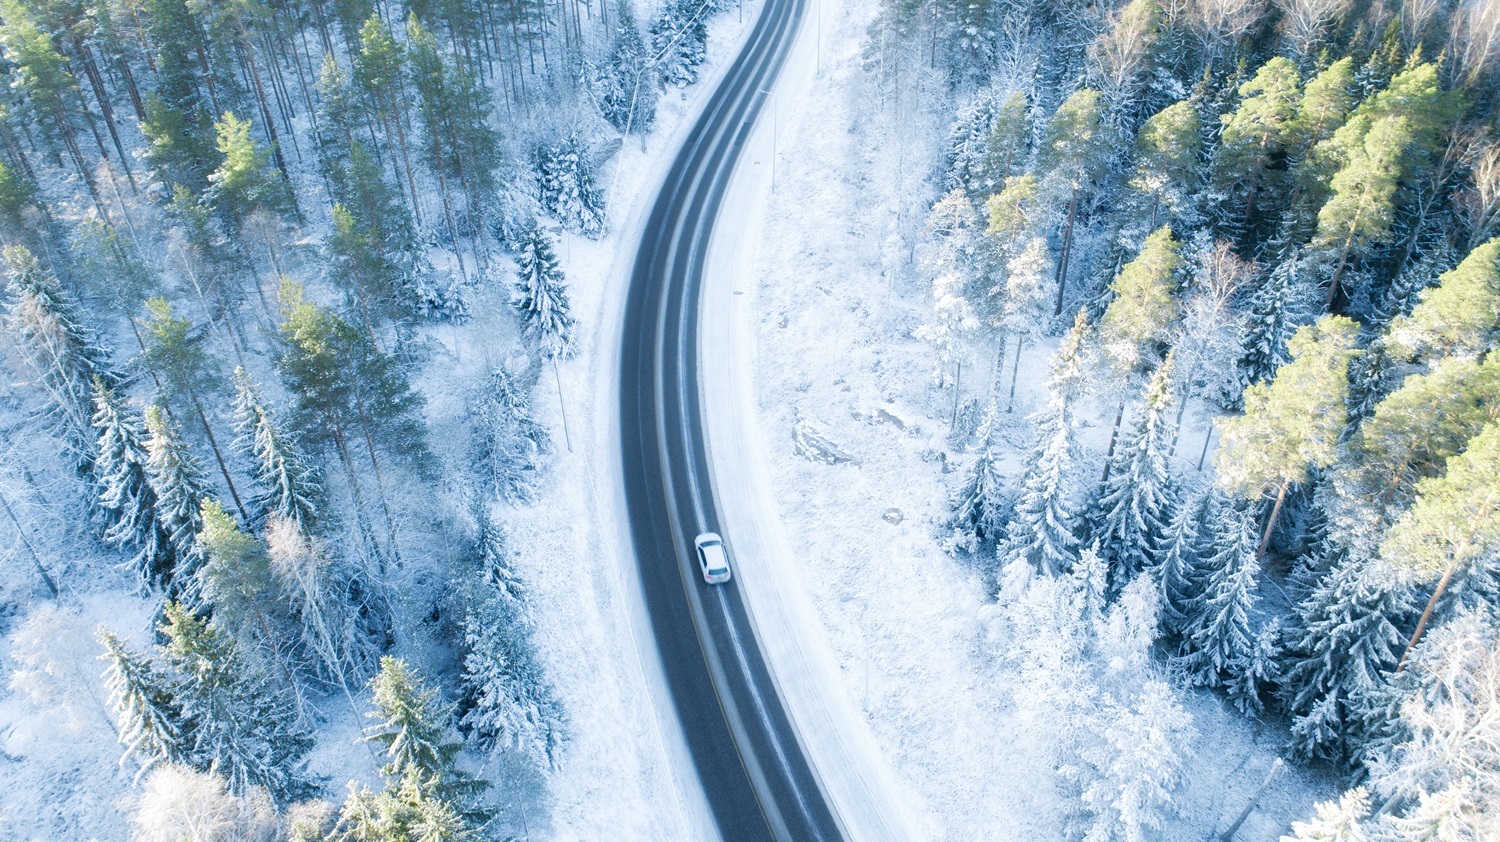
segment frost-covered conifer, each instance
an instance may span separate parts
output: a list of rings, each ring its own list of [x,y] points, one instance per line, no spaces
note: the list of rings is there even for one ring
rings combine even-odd
[[[381,660],[381,669],[370,682],[375,709],[367,715],[376,722],[367,728],[365,739],[381,746],[388,763],[381,769],[389,788],[416,787],[426,796],[464,820],[483,816],[485,811],[472,803],[473,797],[487,785],[459,768],[456,763],[463,743],[447,740],[451,728],[453,707],[442,702],[439,690],[429,684],[402,660],[385,655]]]
[[[141,775],[160,762],[184,762],[189,748],[185,740],[189,724],[174,696],[172,683],[149,659],[127,650],[116,636],[100,627],[99,638],[106,651],[100,658],[106,662],[105,678],[119,738],[127,758],[134,757],[142,763]]]
[[[530,638],[530,628],[519,603],[508,600],[497,590],[473,608],[464,623],[464,638],[468,651],[464,659],[464,682],[470,705],[462,721],[482,745],[503,747],[524,753],[544,767],[554,764],[564,739],[564,714],[536,657]]]
[[[304,532],[311,531],[316,521],[321,488],[316,471],[298,445],[295,435],[281,424],[267,406],[258,388],[241,366],[234,370],[236,393],[234,405],[237,435],[236,446],[254,464],[253,477],[262,490],[250,501],[256,515],[261,521],[272,516],[293,522]]]
[[[182,437],[180,429],[159,407],[149,406],[145,413],[148,436],[146,443],[147,457],[146,467],[152,489],[155,493],[158,520],[173,548],[175,560],[170,583],[174,594],[192,595],[195,588],[193,578],[203,561],[202,549],[196,537],[202,528],[201,504],[209,494],[199,466]]]
[[[95,453],[94,472],[100,495],[98,505],[105,527],[102,537],[106,543],[134,553],[129,564],[147,587],[162,586],[172,577],[175,560],[174,547],[160,520],[157,495],[151,484],[147,466],[148,458],[144,430],[119,395],[100,380],[95,380],[93,397],[95,409],[92,423],[98,435]]]
[[[1276,686],[1281,677],[1282,633],[1279,619],[1273,618],[1256,633],[1253,647],[1240,672],[1229,679],[1228,694],[1242,713],[1256,718],[1264,709],[1263,694]]]
[[[1196,684],[1212,686],[1226,686],[1244,673],[1255,648],[1255,637],[1251,627],[1251,614],[1258,600],[1255,590],[1260,569],[1256,555],[1258,535],[1253,507],[1226,506],[1220,509],[1213,525],[1216,535],[1213,555],[1205,562],[1209,572],[1207,588],[1187,631],[1181,663]],[[1236,697],[1236,703],[1244,704],[1243,699]]]
[[[1308,822],[1293,822],[1293,836],[1282,838],[1300,842],[1365,842],[1369,839],[1361,825],[1362,820],[1370,810],[1368,794],[1365,788],[1359,787],[1344,793],[1337,802],[1322,802],[1316,805],[1316,818]]]
[[[76,303],[63,290],[55,276],[45,270],[35,256],[23,246],[7,246],[2,254],[7,276],[6,327],[20,340],[17,344],[48,396],[48,412],[54,417],[71,462],[83,477],[91,474],[96,440],[91,421],[95,411],[93,383],[97,377],[108,387],[117,379],[110,369],[109,356],[90,329],[84,325]]]
[[[999,470],[998,460],[992,447],[986,442],[962,485],[952,499],[952,523],[955,531],[968,541],[986,544],[999,540],[1003,534],[1009,499],[1005,492],[1005,481]]]
[[[1084,839],[1114,842],[1142,842],[1154,838],[1177,807],[1175,792],[1185,778],[1190,749],[1197,736],[1192,717],[1180,704],[1170,685],[1153,678],[1125,705],[1114,706],[1104,714],[1100,745],[1085,749],[1082,759],[1088,770],[1073,772],[1084,778],[1079,800],[1082,814],[1073,824]]]
[[[685,87],[697,81],[699,69],[705,59],[707,35],[707,19],[714,9],[713,0],[666,0],[658,17],[649,25],[653,52],[657,57],[657,72],[663,84]]]
[[[1086,622],[1094,626],[1101,622],[1108,599],[1108,568],[1095,545],[1082,550],[1070,574],[1078,601],[1080,613]]]
[[[1202,491],[1183,501],[1174,508],[1172,517],[1162,538],[1156,568],[1161,597],[1161,629],[1166,636],[1177,638],[1185,634],[1197,612],[1207,581],[1207,572],[1201,552],[1204,541],[1201,535],[1211,499],[1207,491]]]
[[[534,227],[523,239],[517,261],[517,280],[511,300],[520,315],[523,333],[542,357],[550,359],[569,356],[572,351],[574,323],[566,291],[564,275],[553,253],[550,237],[539,227]]]
[[[1293,718],[1291,747],[1299,756],[1346,760],[1356,747],[1350,743],[1358,729],[1357,717],[1351,708],[1385,681],[1385,675],[1395,668],[1404,640],[1396,625],[1410,606],[1405,590],[1381,575],[1371,563],[1341,554],[1321,581],[1299,605],[1291,638],[1286,691]]]
[[[532,377],[523,377],[502,367],[496,367],[472,394],[468,408],[472,429],[471,453],[473,466],[488,491],[511,503],[526,503],[534,498],[543,456],[549,445],[547,433],[532,417],[529,391],[523,384]]]
[[[971,197],[988,192],[999,185],[990,182],[986,164],[988,153],[988,142],[996,115],[995,99],[986,91],[982,91],[972,101],[961,107],[950,129],[944,152],[947,169],[944,185],[947,190],[960,189]]]
[[[1169,468],[1175,425],[1173,416],[1172,361],[1171,357],[1159,367],[1145,387],[1142,410],[1133,430],[1116,451],[1099,503],[1095,538],[1109,567],[1110,592],[1116,593],[1161,555],[1158,548],[1165,534],[1177,494]]]
[[[1005,553],[1010,557],[1024,557],[1039,571],[1057,575],[1072,568],[1078,539],[1074,533],[1077,516],[1074,487],[1077,457],[1073,428],[1072,404],[1077,397],[1083,378],[1082,346],[1087,329],[1085,316],[1081,310],[1073,328],[1053,359],[1048,403],[1031,417],[1035,433],[1015,511],[1007,528]]]
[[[1276,370],[1290,361],[1287,343],[1299,327],[1313,320],[1311,288],[1301,280],[1299,267],[1296,261],[1288,260],[1277,266],[1264,283],[1251,296],[1242,340],[1240,362],[1242,388],[1272,377]]]
[[[603,191],[596,184],[594,167],[585,144],[577,133],[571,133],[556,144],[539,147],[532,156],[539,201],[543,209],[569,230],[590,238],[600,237],[604,230],[605,212]]]
[[[617,4],[616,31],[608,63],[598,72],[595,82],[596,96],[602,116],[619,131],[644,134],[650,130],[656,116],[657,84],[650,62],[651,57],[637,24],[631,0],[625,0]]]

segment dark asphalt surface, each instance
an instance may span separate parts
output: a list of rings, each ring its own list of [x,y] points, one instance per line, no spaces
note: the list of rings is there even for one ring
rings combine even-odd
[[[711,587],[702,581],[692,543],[697,533],[719,529],[701,423],[698,378],[699,290],[712,226],[736,162],[802,19],[805,0],[768,0],[746,44],[688,136],[668,174],[645,228],[627,297],[620,383],[623,462],[628,512],[648,611],[670,691],[710,808],[724,840],[841,840],[843,836],[800,746],[763,659],[736,580]],[[736,577],[740,575],[732,535],[725,535]]]

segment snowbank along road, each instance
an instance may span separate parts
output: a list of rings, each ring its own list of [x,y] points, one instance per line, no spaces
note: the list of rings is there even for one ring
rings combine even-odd
[[[628,512],[646,603],[668,684],[702,787],[724,840],[840,840],[844,836],[803,750],[769,673],[736,581],[708,587],[701,579],[692,542],[697,533],[718,529],[700,414],[697,349],[700,283],[713,223],[736,162],[804,13],[804,0],[768,0],[744,48],[685,141],[668,174],[645,227],[626,302],[620,384],[622,453]]]

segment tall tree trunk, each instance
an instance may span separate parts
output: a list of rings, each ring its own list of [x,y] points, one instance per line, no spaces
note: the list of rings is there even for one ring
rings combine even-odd
[[[1116,449],[1118,438],[1118,433],[1121,427],[1124,413],[1126,408],[1126,401],[1122,399],[1115,416],[1107,449],[1103,475],[1100,483],[1107,483],[1111,474],[1112,458]]]
[[[1397,674],[1403,671],[1411,652],[1420,640],[1439,600],[1450,581],[1456,569],[1456,564],[1450,564],[1445,570],[1426,606],[1411,637],[1404,648],[1396,670]]]
[[[1279,489],[1255,556],[1257,562],[1262,558],[1269,545],[1275,526],[1281,512],[1287,491],[1290,484],[1290,479],[1284,479]]]
[[[1006,413],[1009,414],[1013,411],[1015,394],[1019,367],[1024,340],[1024,336],[1018,336],[1017,339],[1015,359],[1012,368],[1012,374],[1010,382]]]
[[[1070,260],[1076,215],[1078,192],[1075,188],[1070,199],[1069,208],[1066,222],[1062,247],[1057,273],[1058,290],[1054,307],[1054,316],[1059,315],[1063,303]]]
[[[60,598],[60,591],[57,584],[43,564],[34,548],[30,542],[21,524],[15,515],[6,497],[0,491],[0,507],[3,507],[9,519],[13,525],[22,544],[32,560],[35,568],[52,595],[54,600]]]

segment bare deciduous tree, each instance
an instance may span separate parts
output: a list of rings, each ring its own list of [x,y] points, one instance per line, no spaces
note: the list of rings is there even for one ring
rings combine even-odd
[[[1473,85],[1500,69],[1500,0],[1468,0],[1453,12],[1448,50],[1457,77],[1464,85]]]
[[[1285,46],[1299,62],[1316,52],[1331,27],[1348,11],[1352,0],[1274,0],[1281,15],[1279,27]]]
[[[1471,230],[1467,250],[1472,250],[1500,229],[1500,141],[1488,137],[1471,143],[1466,156],[1471,174],[1472,183],[1459,190],[1455,198],[1456,210]]]

